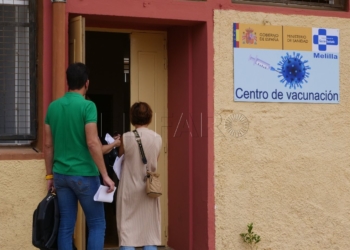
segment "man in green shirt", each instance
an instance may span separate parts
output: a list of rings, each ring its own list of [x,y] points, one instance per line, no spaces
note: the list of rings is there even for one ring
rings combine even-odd
[[[87,250],[102,250],[104,243],[105,225],[104,206],[102,202],[96,202],[92,199],[100,185],[99,173],[101,174],[104,184],[109,187],[108,193],[114,191],[115,186],[114,182],[110,179],[107,173],[102,153],[102,146],[97,133],[97,111],[94,103],[84,98],[89,86],[88,73],[86,66],[81,63],[74,63],[69,66],[66,72],[68,87],[68,92],[62,97],[52,102],[48,108],[45,120],[45,157],[47,186],[49,190],[54,188],[57,194],[60,213],[60,224],[58,236],[58,250],[68,250],[72,249],[72,237],[77,215],[77,205],[79,201],[84,211],[89,232]]]

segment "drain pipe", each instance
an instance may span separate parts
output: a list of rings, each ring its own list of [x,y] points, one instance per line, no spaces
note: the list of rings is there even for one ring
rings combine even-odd
[[[66,0],[51,0],[52,4],[52,15],[53,13],[52,22],[52,83],[52,94],[53,100],[62,97],[65,93],[66,88],[65,87],[66,78],[65,75],[65,62],[66,48],[65,43],[66,39],[65,24]]]

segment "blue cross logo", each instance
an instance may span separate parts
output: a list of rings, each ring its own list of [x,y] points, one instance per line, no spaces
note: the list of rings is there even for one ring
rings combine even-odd
[[[336,36],[327,36],[327,32],[326,29],[319,29],[318,31],[318,35],[313,35],[313,44],[319,45],[318,46],[319,51],[325,51],[327,50],[327,46],[333,46],[338,45],[338,37]]]

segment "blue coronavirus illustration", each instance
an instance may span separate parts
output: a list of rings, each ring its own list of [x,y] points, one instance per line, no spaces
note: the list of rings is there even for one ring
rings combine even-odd
[[[308,72],[311,68],[305,64],[309,62],[306,60],[302,60],[303,57],[298,53],[293,52],[293,56],[286,52],[286,56],[281,56],[281,60],[278,64],[280,67],[276,69],[266,62],[260,59],[250,56],[249,60],[253,61],[255,65],[257,65],[265,69],[277,72],[279,73],[278,78],[283,78],[279,81],[284,84],[285,87],[290,86],[288,87],[296,89],[298,87],[302,88],[302,84],[309,82],[305,79],[309,77],[309,72]]]
[[[281,74],[277,76],[282,78],[279,82],[283,83],[290,88],[294,87],[294,90],[297,86],[298,87],[302,88],[302,84],[307,82],[306,78],[308,78],[310,74],[306,71],[312,68],[306,65],[307,61],[308,60],[302,61],[302,56],[298,52],[295,56],[295,52],[293,52],[293,56],[292,56],[287,53],[286,56],[281,56],[282,60],[277,64],[281,67],[275,70]]]

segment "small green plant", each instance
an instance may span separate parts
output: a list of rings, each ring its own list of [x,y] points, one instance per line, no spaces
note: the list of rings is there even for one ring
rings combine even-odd
[[[245,243],[249,244],[251,250],[257,250],[258,248],[258,246],[256,244],[261,241],[261,240],[260,236],[254,233],[253,230],[253,223],[251,223],[247,225],[247,228],[248,232],[246,233],[241,233],[240,235]]]

